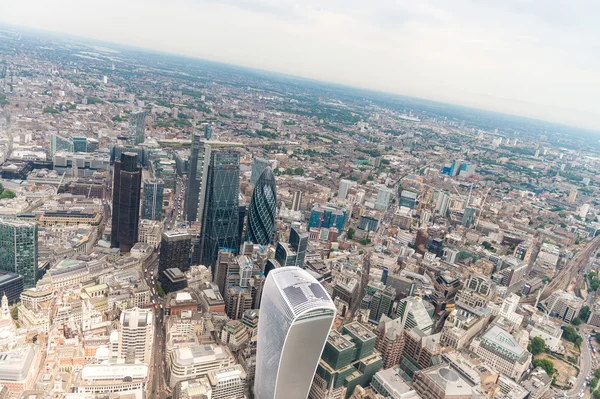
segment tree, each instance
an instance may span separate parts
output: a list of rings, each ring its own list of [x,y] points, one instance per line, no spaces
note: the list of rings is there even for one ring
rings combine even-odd
[[[551,377],[555,372],[555,370],[554,365],[552,361],[548,359],[537,359],[533,361],[534,368],[535,367],[540,367],[545,370],[547,374]]]
[[[577,337],[579,337],[577,331],[573,328],[569,326],[568,326],[564,328],[562,336],[564,339],[570,342],[574,343]]]
[[[347,237],[348,239],[352,239],[356,231],[354,228],[350,227],[347,232]]]
[[[597,390],[593,392],[593,395],[594,399],[600,399],[600,390]]]
[[[582,320],[578,317],[577,317],[573,319],[572,322],[573,325],[577,326],[581,324],[582,324]]]
[[[598,383],[599,379],[596,377],[595,377],[591,380],[590,385],[590,389],[593,390],[595,389]]]
[[[587,306],[583,306],[580,311],[579,314],[579,319],[587,322],[589,315],[590,308]]]
[[[0,199],[11,199],[16,197],[16,195],[13,191],[9,190],[4,190],[0,195]]]
[[[18,320],[18,307],[16,306],[15,305],[11,311],[11,317],[12,315],[13,320]]]
[[[539,354],[543,352],[545,348],[545,340],[540,337],[534,337],[531,342],[528,348],[528,349],[534,356]]]
[[[595,370],[594,376],[599,379],[600,379],[600,369],[596,369],[598,370]]]

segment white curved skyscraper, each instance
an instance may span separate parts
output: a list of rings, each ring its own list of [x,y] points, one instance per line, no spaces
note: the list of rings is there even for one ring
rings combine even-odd
[[[306,271],[297,267],[284,267],[270,271],[268,275],[262,295],[258,329],[258,340],[254,392],[256,399],[306,399],[322,352],[335,317],[335,307],[331,299],[319,282]]]

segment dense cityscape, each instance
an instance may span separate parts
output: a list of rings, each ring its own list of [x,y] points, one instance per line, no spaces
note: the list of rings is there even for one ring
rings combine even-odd
[[[6,29],[0,35],[0,399],[385,399],[510,399],[599,398],[600,293],[600,141],[589,131],[526,118],[330,84],[251,69],[63,37]]]

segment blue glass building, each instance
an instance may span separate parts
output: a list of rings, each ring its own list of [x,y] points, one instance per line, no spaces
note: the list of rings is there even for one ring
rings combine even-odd
[[[262,173],[256,183],[251,199],[248,214],[247,239],[254,244],[267,245],[273,243],[276,227],[275,223],[276,209],[276,191],[275,178],[270,167],[267,167]]]

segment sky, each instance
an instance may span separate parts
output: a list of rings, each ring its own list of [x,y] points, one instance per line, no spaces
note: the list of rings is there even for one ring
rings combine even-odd
[[[0,22],[118,43],[316,79],[325,81],[536,118],[600,131],[600,2],[596,0],[416,0],[156,0],[0,0]]]

